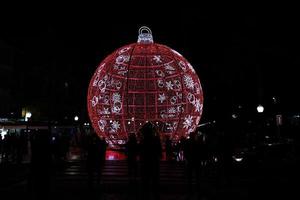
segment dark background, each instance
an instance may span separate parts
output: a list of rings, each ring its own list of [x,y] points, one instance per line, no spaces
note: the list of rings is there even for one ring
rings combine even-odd
[[[280,10],[267,9],[259,11],[253,10],[245,12],[241,9],[237,13],[225,9],[208,12],[205,7],[195,6],[179,6],[175,8],[158,9],[154,8],[144,9],[116,9],[101,4],[91,9],[82,8],[74,10],[70,7],[58,9],[46,6],[37,8],[13,10],[1,17],[0,32],[0,91],[1,99],[0,114],[4,117],[20,117],[22,108],[26,107],[33,111],[33,120],[68,120],[73,119],[74,115],[79,115],[82,120],[87,120],[86,97],[89,81],[97,66],[105,57],[118,48],[124,45],[136,42],[138,33],[138,28],[143,25],[147,25],[152,29],[154,41],[168,46],[180,52],[194,67],[200,78],[204,92],[204,109],[202,122],[229,117],[235,112],[241,112],[250,119],[256,112],[256,107],[259,103],[265,106],[265,113],[270,115],[277,111],[286,114],[298,114],[300,110],[298,93],[299,42],[298,13],[290,10]]]

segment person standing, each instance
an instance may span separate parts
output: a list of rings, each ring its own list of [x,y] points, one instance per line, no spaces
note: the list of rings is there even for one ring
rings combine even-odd
[[[107,145],[104,139],[100,138],[95,134],[97,133],[92,133],[89,137],[88,141],[87,158],[87,165],[88,181],[88,185],[90,189],[92,189],[94,184],[94,177],[96,173],[97,175],[97,183],[100,183],[101,179],[101,177],[105,162],[105,158],[106,150]]]
[[[201,162],[199,154],[199,144],[197,134],[197,132],[191,132],[189,137],[186,141],[184,145],[185,168],[186,172],[187,180],[187,188],[188,196],[192,196],[194,193],[193,181],[195,177],[196,185],[196,191],[199,192],[198,190],[200,185],[200,168]]]
[[[136,137],[134,133],[131,133],[129,137],[128,141],[126,145],[127,160],[128,168],[129,182],[131,183],[136,181],[137,175],[137,171],[138,165],[137,161],[138,153],[138,145]]]
[[[172,142],[169,136],[166,136],[165,144],[166,160],[168,161],[172,161],[173,159],[173,151]]]
[[[148,199],[152,197],[155,199],[159,199],[159,175],[160,161],[162,154],[162,150],[159,136],[153,124],[149,122],[142,127],[141,132],[142,137],[141,146],[141,155],[140,153],[141,161],[142,186],[142,190],[143,198],[141,199]]]

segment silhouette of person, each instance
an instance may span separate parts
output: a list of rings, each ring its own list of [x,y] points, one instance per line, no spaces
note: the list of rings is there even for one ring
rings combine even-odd
[[[22,131],[17,139],[17,143],[16,147],[17,151],[17,162],[18,164],[22,163],[24,155],[27,153],[27,133],[23,131],[23,133]]]
[[[165,145],[166,159],[168,161],[172,161],[173,159],[173,153],[172,142],[169,136],[167,136],[165,141]]]
[[[152,197],[159,200],[159,175],[160,161],[162,154],[162,150],[159,136],[157,131],[152,123],[148,122],[142,127],[141,132],[142,137],[141,146],[141,152],[140,156],[141,162],[142,187],[143,199],[148,199]]]
[[[129,190],[129,198],[132,199],[138,199],[137,193],[137,189],[136,189],[138,185],[137,186],[138,167],[138,161],[139,147],[137,141],[137,139],[135,133],[130,133],[129,136],[128,140],[125,146],[126,150],[127,158],[128,174],[129,186],[128,184]]]
[[[195,177],[196,185],[197,189],[199,189],[200,183],[200,168],[201,163],[199,153],[199,142],[197,136],[197,132],[191,132],[188,139],[186,141],[184,145],[184,154],[186,167],[187,183],[187,187],[188,194],[189,196],[193,195],[194,191],[193,184],[193,180]]]
[[[225,132],[221,132],[221,134],[219,137],[218,151],[219,153],[220,158],[219,173],[219,181],[218,186],[220,186],[220,181],[224,180],[227,184],[230,180],[230,178],[232,170],[233,161],[232,157],[234,149],[232,136],[227,131]]]
[[[199,135],[197,140],[198,146],[199,157],[200,165],[201,174],[202,174],[207,164],[207,162],[209,158],[209,152],[208,145],[206,140],[206,136],[204,134],[200,134],[202,135]]]
[[[184,155],[184,147],[186,142],[186,138],[182,136],[179,141],[178,141],[176,145],[177,157],[177,161],[180,161],[181,162],[185,160]]]
[[[91,190],[93,187],[94,179],[94,175],[97,174],[97,183],[100,183],[101,179],[102,170],[103,170],[105,162],[105,157],[107,145],[104,139],[103,139],[99,137],[93,132],[89,137],[88,143],[87,156],[87,163],[88,181],[88,185]]]
[[[137,177],[137,170],[138,166],[137,162],[138,152],[138,145],[136,137],[134,133],[131,133],[126,144],[127,160],[128,168],[128,172],[130,184],[131,182],[135,182]]]
[[[31,187],[33,194],[33,199],[47,199],[49,195],[48,193],[50,189],[51,169],[51,163],[52,165],[51,156],[50,134],[49,130],[35,130],[31,136],[31,167],[29,183]]]

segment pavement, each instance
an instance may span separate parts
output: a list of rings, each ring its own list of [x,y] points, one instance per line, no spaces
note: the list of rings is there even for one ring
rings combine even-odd
[[[262,198],[271,199],[299,199],[299,177],[300,166],[298,161],[294,160],[292,161],[274,161],[267,163],[263,163],[255,167],[240,163],[236,163],[232,173],[228,176],[221,176],[213,166],[208,167],[201,175],[200,187],[196,189],[196,185],[194,180],[192,188],[188,188],[185,173],[184,163],[162,161],[160,165],[160,188],[159,193],[160,199],[172,200],[193,199],[258,199]],[[101,180],[98,184],[95,180],[92,189],[88,184],[85,162],[80,159],[65,161],[50,167],[52,171],[41,170],[40,181],[34,183],[31,178],[30,162],[24,162],[20,164],[0,163],[0,200],[25,199],[70,199],[74,200],[85,199],[114,199],[123,200],[144,199],[141,189],[141,180],[139,175],[135,183],[129,182],[127,174],[127,165],[126,161],[106,161]],[[148,199],[154,199],[150,195]]]

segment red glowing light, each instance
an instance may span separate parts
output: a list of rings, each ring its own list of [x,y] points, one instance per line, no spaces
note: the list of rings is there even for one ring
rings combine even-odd
[[[93,126],[97,134],[104,137],[111,147],[123,145],[127,139],[128,133],[132,132],[137,133],[145,122],[150,121],[155,125],[160,134],[165,134],[169,135],[174,139],[178,139],[182,136],[185,136],[196,128],[200,120],[203,106],[203,94],[199,78],[190,63],[179,53],[164,45],[153,43],[151,32],[143,33],[141,30],[138,42],[120,48],[104,59],[99,65],[90,82],[87,101],[89,115]]]

